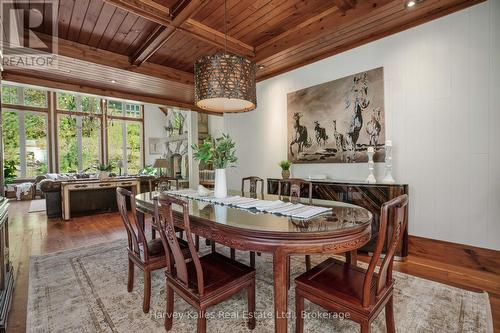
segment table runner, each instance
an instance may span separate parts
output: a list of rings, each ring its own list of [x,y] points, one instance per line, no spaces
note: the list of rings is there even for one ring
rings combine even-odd
[[[299,219],[309,219],[315,216],[331,211],[331,208],[322,207],[318,206],[306,205],[299,203],[296,204],[279,200],[264,200],[238,196],[231,196],[224,198],[216,198],[212,195],[204,196],[199,194],[196,190],[190,189],[183,189],[181,190],[175,190],[167,191],[164,193],[169,194],[217,204],[251,210],[256,210],[261,212],[293,217]]]

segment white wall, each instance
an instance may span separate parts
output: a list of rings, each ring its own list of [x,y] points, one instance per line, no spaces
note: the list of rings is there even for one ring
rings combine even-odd
[[[144,134],[145,138],[144,142],[145,156],[145,165],[152,165],[156,159],[161,157],[161,155],[149,155],[149,138],[164,138],[166,134],[164,127],[166,124],[167,119],[164,113],[160,110],[158,105],[148,104],[144,104]]]
[[[208,127],[210,136],[215,137],[215,138],[219,137],[223,134],[224,128],[224,120],[222,116],[209,115],[208,118]]]
[[[500,0],[491,0],[470,8],[267,80],[257,84],[258,109],[248,113],[223,116],[225,130],[237,141],[239,162],[238,167],[229,171],[229,187],[238,188],[241,177],[251,175],[274,177],[281,175],[276,163],[287,157],[286,130],[286,93],[377,67],[383,66],[385,78],[385,106],[387,138],[392,139],[394,146],[394,176],[398,182],[410,184],[410,206],[409,233],[414,235],[500,250],[500,103],[497,99],[500,95]],[[317,164],[293,166],[293,175],[326,174],[331,178],[361,180],[367,176],[367,164]],[[383,165],[377,165],[377,177],[383,176]]]

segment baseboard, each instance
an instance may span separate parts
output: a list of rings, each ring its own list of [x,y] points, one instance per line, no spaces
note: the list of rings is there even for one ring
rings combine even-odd
[[[496,274],[500,274],[500,251],[482,248],[461,244],[409,235],[409,255],[419,256],[440,262]]]

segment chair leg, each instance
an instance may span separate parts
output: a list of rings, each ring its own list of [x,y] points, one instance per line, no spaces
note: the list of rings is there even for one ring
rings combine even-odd
[[[250,266],[253,268],[255,268],[255,252],[251,251],[250,254]]]
[[[389,333],[395,333],[395,323],[394,319],[393,302],[393,296],[391,295],[388,301],[385,306],[386,325],[387,331]]]
[[[152,239],[156,239],[156,231],[154,227],[152,227],[151,230]]]
[[[167,331],[171,330],[173,323],[173,319],[174,299],[174,289],[167,285],[167,296],[166,305],[165,322],[164,324],[165,328],[166,332]]]
[[[144,289],[143,308],[143,312],[148,314],[150,306],[151,288],[151,272],[145,268],[144,273]]]
[[[132,292],[133,291],[134,279],[134,265],[133,261],[129,259],[128,262],[128,281],[127,288],[128,292]]]
[[[304,319],[303,313],[304,311],[304,298],[300,295],[297,292],[297,288],[296,290],[296,298],[295,296],[296,302],[296,308],[295,312],[296,318],[296,333],[303,333]]]
[[[212,253],[216,253],[216,243],[214,241],[210,241],[211,243],[211,249]]]
[[[305,261],[306,269],[308,272],[311,268],[311,259],[310,255],[305,255]]]
[[[363,321],[360,323],[361,327],[361,333],[370,333],[370,322],[368,321]]]
[[[196,251],[199,251],[200,247],[200,239],[199,235],[195,235],[195,245]]]
[[[197,333],[205,333],[206,331],[206,317],[205,310],[200,309],[198,312],[197,325]]]
[[[233,260],[235,260],[235,249],[231,248],[230,249],[230,258]]]
[[[255,279],[247,289],[248,314],[249,316],[247,325],[250,330],[254,329],[256,325],[255,312],[256,308],[255,299]]]

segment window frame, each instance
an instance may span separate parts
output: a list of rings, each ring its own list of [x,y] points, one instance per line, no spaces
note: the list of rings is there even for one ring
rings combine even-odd
[[[106,140],[106,155],[105,157],[106,163],[109,163],[109,144],[108,133],[109,121],[118,120],[122,122],[122,135],[123,139],[122,146],[122,159],[123,163],[122,174],[127,175],[128,173],[127,144],[127,123],[138,123],[140,126],[140,136],[141,134],[140,143],[141,143],[140,150],[140,168],[144,168],[145,158],[145,151],[144,144],[145,140],[144,135],[144,105],[140,103],[136,103],[128,101],[110,98],[107,99],[103,100],[103,108],[102,108],[105,118],[106,125],[104,129]],[[108,113],[108,106],[110,101],[122,103],[122,115],[112,115]],[[133,117],[127,116],[127,105],[135,105],[140,107],[140,117]]]
[[[27,161],[26,132],[26,126],[25,119],[27,114],[44,115],[45,121],[47,125],[46,136],[46,154],[48,171],[50,171],[52,167],[52,147],[50,138],[51,136],[51,128],[50,124],[51,122],[49,108],[50,110],[49,91],[42,89],[8,84],[2,86],[15,87],[19,104],[12,104],[2,103],[2,113],[7,112],[13,112],[18,114],[19,120],[19,141],[20,171],[20,176],[15,179],[20,181],[33,179],[37,176],[27,176]],[[25,98],[24,89],[33,89],[40,90],[45,92],[46,100],[45,107],[29,106],[25,105]],[[3,91],[0,91],[0,98],[3,98]]]
[[[102,104],[102,99],[101,97],[73,92],[54,92],[55,120],[55,128],[54,132],[56,139],[55,147],[56,151],[56,160],[57,166],[56,171],[61,174],[61,156],[59,146],[60,137],[59,134],[59,121],[62,116],[67,116],[74,117],[77,123],[76,128],[77,152],[77,160],[78,168],[77,172],[84,170],[83,159],[83,147],[82,143],[83,139],[82,132],[82,128],[77,127],[82,123],[83,117],[88,116],[89,113],[83,111],[83,97],[87,96],[96,98],[99,100],[100,108],[100,112],[93,115],[100,120],[99,135],[98,139],[99,143],[99,163],[103,163],[104,158],[103,143],[104,138],[102,134],[103,120],[104,118]],[[71,111],[59,109],[58,100],[58,93],[71,94],[75,95],[76,109],[77,110]]]

